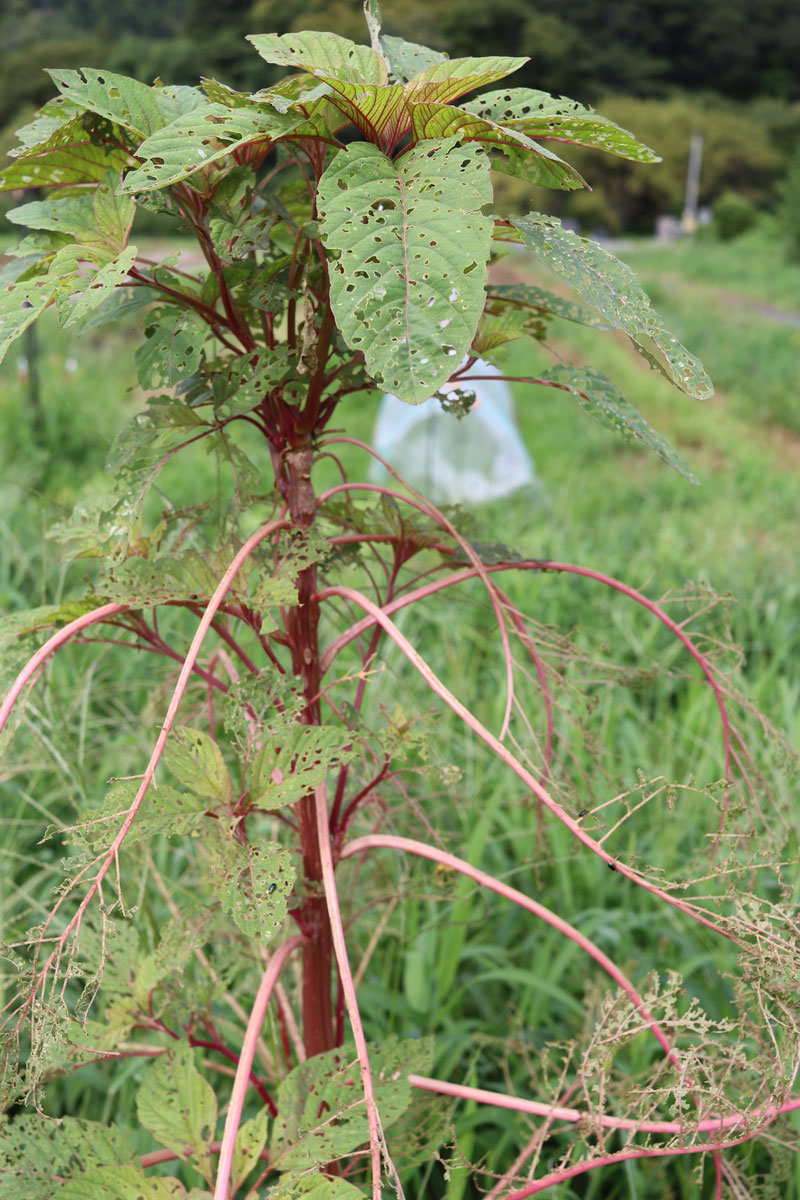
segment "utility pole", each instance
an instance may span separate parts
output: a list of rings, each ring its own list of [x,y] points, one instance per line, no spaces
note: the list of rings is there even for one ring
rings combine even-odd
[[[698,202],[703,150],[703,134],[695,132],[691,136],[687,173],[684,206],[681,221],[681,227],[684,233],[694,233],[697,227]]]

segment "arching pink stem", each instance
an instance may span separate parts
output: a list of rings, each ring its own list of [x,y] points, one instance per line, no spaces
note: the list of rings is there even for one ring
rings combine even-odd
[[[261,1034],[267,1007],[276,983],[286,961],[292,952],[306,942],[300,934],[290,938],[279,947],[271,957],[258,990],[251,1010],[235,1075],[222,1139],[215,1183],[214,1200],[229,1200],[229,1182],[235,1147],[235,1143],[258,1041]]]

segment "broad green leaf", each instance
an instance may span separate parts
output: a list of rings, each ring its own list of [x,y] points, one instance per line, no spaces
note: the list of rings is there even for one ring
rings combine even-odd
[[[159,293],[152,289],[144,287],[118,287],[106,296],[96,308],[80,320],[81,332],[88,332],[109,323],[115,322],[131,313],[153,304],[159,297]]]
[[[144,141],[137,151],[137,156],[144,161],[140,167],[126,175],[121,190],[130,193],[160,188],[185,178],[226,156],[236,149],[257,141],[274,141],[291,133],[302,121],[302,115],[283,115],[271,107],[230,108],[223,104],[204,104],[177,119]]]
[[[392,75],[397,81],[405,83],[430,67],[446,61],[448,57],[446,54],[392,35],[382,35],[380,41]]]
[[[133,1163],[135,1159],[133,1149],[114,1125],[102,1124],[66,1116],[57,1122],[37,1114],[21,1113],[10,1122],[5,1119],[0,1127],[0,1200],[50,1200],[56,1193],[60,1196],[67,1193],[60,1188],[74,1176],[76,1188],[82,1183],[82,1171],[109,1165]],[[75,1190],[71,1194],[85,1198],[89,1194]]]
[[[135,260],[138,251],[136,246],[129,246],[116,258],[104,264],[93,274],[75,278],[66,294],[57,298],[57,304],[61,325],[66,328],[80,321],[107,299],[110,293],[125,281]],[[57,262],[65,263],[64,255],[80,257],[83,248],[77,247],[74,252],[70,247],[60,252],[54,261],[51,274],[55,271]]]
[[[356,83],[386,84],[388,76],[386,65],[381,55],[369,47],[357,44],[334,33],[310,31],[282,35],[272,34],[250,35],[247,39],[267,62]]]
[[[9,211],[6,215],[8,220],[15,224],[19,224],[31,229],[51,231],[71,236],[88,245],[104,242],[102,233],[96,228],[93,195],[87,193],[63,198],[53,197],[40,201],[29,202]]]
[[[20,144],[8,151],[9,157],[16,158],[49,142],[53,135],[75,117],[77,110],[76,106],[59,94],[49,99],[35,114],[31,121],[14,132]]]
[[[340,254],[331,264],[331,300],[337,323],[349,347],[364,352],[368,371],[379,385],[410,403],[421,403],[445,383],[471,344],[484,302],[492,224],[479,210],[492,199],[487,159],[479,146],[461,146],[452,138],[434,142],[421,142],[394,163],[370,144],[356,144],[338,153],[319,183],[318,198],[322,234],[328,249]]]
[[[194,1062],[194,1052],[187,1042],[179,1041],[148,1067],[137,1097],[137,1112],[140,1123],[150,1132],[159,1144],[175,1152],[181,1161],[191,1161],[208,1181],[212,1176],[211,1143],[215,1135],[217,1120],[217,1102],[213,1088],[197,1069]]]
[[[522,305],[544,314],[563,318],[572,322],[608,331],[611,327],[594,311],[572,300],[559,297],[545,289],[532,285],[519,284],[501,285],[492,284],[489,289],[489,296],[512,305]]]
[[[163,386],[171,386],[193,374],[200,364],[204,342],[209,330],[202,318],[192,311],[174,307],[162,307],[150,313],[150,322],[145,330],[146,340],[134,351],[139,381],[143,389],[150,390]]]
[[[364,1192],[343,1179],[322,1176],[316,1169],[309,1173],[301,1175],[290,1171],[266,1192],[266,1200],[364,1200]]]
[[[254,755],[248,778],[251,799],[261,808],[274,809],[294,802],[310,792],[327,777],[328,772],[352,756],[352,751],[347,748],[354,738],[351,732],[332,726],[304,726],[295,721],[285,726],[281,723],[278,732],[272,734]]]
[[[235,1194],[250,1172],[256,1165],[266,1143],[268,1128],[268,1112],[265,1106],[258,1115],[242,1124],[237,1131],[231,1174],[231,1192]]]
[[[302,1169],[327,1162],[350,1153],[368,1140],[368,1121],[358,1061],[352,1047],[344,1047],[315,1056],[295,1068],[280,1084],[277,1097],[278,1115],[273,1125],[270,1147],[272,1162],[277,1169]],[[383,1126],[387,1128],[401,1116],[411,1101],[410,1073],[425,1073],[429,1070],[433,1051],[432,1040],[428,1038],[399,1041],[394,1034],[368,1049],[376,1100]]]
[[[18,258],[12,257],[0,271],[0,292],[7,286],[16,282],[30,272],[29,279],[42,274],[43,260],[47,257],[44,252],[25,254]],[[5,252],[11,255],[11,248]]]
[[[38,188],[65,187],[92,183],[104,178],[109,170],[121,171],[132,163],[132,158],[125,150],[115,146],[94,144],[84,126],[84,117],[79,115],[53,130],[47,141],[29,151],[21,151],[16,161],[0,173],[0,191],[22,188]]]
[[[49,74],[61,93],[74,104],[98,114],[144,138],[148,137],[166,124],[166,120],[157,103],[157,90],[127,76],[88,68],[78,70],[48,70]]]
[[[513,219],[512,223],[522,236],[526,249],[569,285],[583,301],[590,305],[614,327],[627,333],[647,359],[686,393],[700,399],[713,395],[713,387],[699,360],[689,353],[666,328],[660,315],[651,308],[650,301],[630,268],[606,252],[602,247],[563,228],[556,218],[533,213],[526,217]]]
[[[0,291],[0,362],[4,357],[10,344],[38,317],[54,296],[58,286],[57,281],[46,278],[39,277],[27,281],[13,283]]]
[[[296,877],[290,854],[276,843],[263,843],[258,846],[242,843],[230,836],[220,834],[214,844],[217,851],[213,868],[215,893],[224,911],[230,915],[238,927],[249,937],[265,944],[275,935],[286,917],[288,902]]]
[[[159,85],[154,87],[155,101],[166,123],[171,123],[183,115],[187,114],[205,105],[206,99],[202,90],[196,87],[185,85]]]
[[[99,183],[93,194],[93,207],[96,228],[109,248],[117,252],[121,251],[126,247],[135,212],[135,205],[131,196],[115,194],[121,177],[118,173],[111,172]]]
[[[447,104],[474,89],[485,86],[516,71],[528,61],[526,57],[518,58],[492,56],[438,61],[428,66],[410,80],[406,86],[407,95],[416,102]]]
[[[165,762],[180,784],[195,794],[222,804],[231,803],[233,799],[233,787],[228,770],[218,744],[204,732],[187,727],[182,727],[173,731],[165,750]]]
[[[154,1177],[146,1175],[144,1169],[139,1166],[126,1164],[122,1166],[107,1166],[91,1170],[74,1178],[56,1193],[58,1200],[185,1200],[187,1194],[182,1184],[176,1179],[168,1177]],[[17,1200],[23,1200],[18,1194]]]
[[[358,84],[326,78],[331,89],[330,102],[338,109],[370,140],[388,154],[410,127],[410,118],[406,103],[405,89],[399,83],[385,86]]]
[[[493,166],[540,185],[568,190],[583,187],[585,182],[576,170],[553,153],[517,130],[499,125],[468,113],[457,107],[426,102],[410,104],[411,119],[415,140],[441,138],[455,136],[461,141],[475,141],[484,145],[487,150],[498,152],[499,158],[492,158]]]
[[[538,381],[569,392],[577,399],[581,407],[607,427],[621,434],[627,441],[637,441],[652,450],[669,465],[695,485],[700,483],[684,460],[624,397],[605,375],[589,367],[575,367],[567,365],[560,365],[541,374]]]
[[[625,130],[576,102],[563,98],[556,98],[544,92],[520,88],[487,93],[465,104],[464,109],[478,116],[521,131],[533,138],[547,138],[599,149],[618,156],[642,162],[656,162],[661,161],[653,151]]]

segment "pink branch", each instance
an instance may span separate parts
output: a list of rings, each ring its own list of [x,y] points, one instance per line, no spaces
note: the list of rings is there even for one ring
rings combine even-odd
[[[428,685],[497,755],[571,832],[583,844],[623,877],[630,880],[698,922],[731,940],[736,941],[733,933],[711,919],[701,910],[671,895],[628,866],[617,861],[553,797],[517,759],[446,687],[382,609],[356,590],[348,587],[339,586],[324,589],[317,594],[318,602],[333,596],[341,596],[358,604],[380,624],[406,656]]]
[[[214,1200],[229,1200],[229,1181],[235,1148],[235,1143],[257,1046],[270,998],[281,971],[290,954],[306,942],[300,934],[290,938],[277,949],[270,960],[261,982],[250,1014],[236,1071],[221,1144],[214,1194]]]
[[[130,606],[116,603],[109,603],[88,612],[77,618],[52,635],[50,639],[37,650],[18,675],[0,706],[0,730],[1,732],[20,694],[25,686],[35,675],[53,653],[74,636],[86,628],[99,623],[114,615],[127,611]]]
[[[588,938],[568,922],[525,894],[493,877],[454,855],[423,842],[394,835],[370,834],[349,842],[341,849],[340,858],[347,858],[375,848],[390,848],[418,855],[457,871],[538,917],[566,936],[592,957],[625,993],[645,1021],[668,1058],[678,1068],[679,1064],[673,1053],[670,1041],[658,1022],[647,1009],[642,998],[623,972]]]
[[[360,1015],[355,987],[348,957],[336,885],[331,846],[326,783],[322,783],[316,790],[315,797],[322,876],[332,933],[332,939],[345,1000],[352,1029],[360,1068],[369,1126],[373,1200],[381,1200],[381,1148],[385,1143],[375,1096],[367,1046]],[[403,1197],[402,1185],[387,1152],[387,1163],[394,1173],[399,1196]],[[214,1200],[225,1200],[216,1196]]]
[[[156,768],[173,725],[184,693],[206,635],[215,615],[238,572],[257,545],[277,529],[285,527],[285,522],[272,521],[254,533],[242,546],[223,575],[204,612],[181,669],[164,722],[139,788],[128,810],[122,825],[76,913],[58,939],[57,947],[50,956],[39,974],[33,996],[74,930],[79,927],[88,907],[113,863],[154,777]]]
[[[607,1129],[680,1136],[686,1131],[685,1123],[677,1121],[654,1121],[623,1118],[544,1103],[422,1076],[411,1074],[407,1077],[411,1085],[420,1089],[493,1106],[572,1123],[584,1122],[586,1126],[599,1125]],[[692,1128],[695,1133],[720,1133],[746,1123],[750,1136],[756,1135],[750,1126],[757,1120],[763,1129],[779,1115],[800,1108],[800,1098],[779,1106],[771,1105],[760,1111],[734,1114],[725,1118],[719,1117],[697,1121]],[[708,1150],[715,1147],[701,1147]]]

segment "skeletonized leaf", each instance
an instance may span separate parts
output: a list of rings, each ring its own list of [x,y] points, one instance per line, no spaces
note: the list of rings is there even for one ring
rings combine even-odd
[[[576,102],[531,89],[517,88],[487,93],[465,104],[464,109],[483,118],[504,125],[510,125],[533,138],[549,138],[598,149],[636,161],[655,162],[661,161],[656,154],[627,131]]]
[[[385,56],[388,60],[392,76],[400,82],[407,82],[428,68],[438,63],[447,61],[448,56],[444,53],[433,50],[425,46],[406,41],[402,38],[390,35],[382,35],[380,40]]]
[[[115,123],[145,139],[167,123],[159,107],[155,94],[157,90],[127,76],[89,68],[78,70],[48,70],[49,74],[62,94],[74,104],[103,116]]]
[[[235,149],[257,141],[274,141],[292,132],[302,121],[302,115],[283,115],[271,107],[230,108],[223,104],[204,104],[181,116],[145,140],[136,153],[145,162],[137,169],[127,174],[121,187],[124,192],[146,191],[163,187],[187,177],[231,153]]]
[[[669,465],[693,484],[698,485],[699,481],[684,460],[625,398],[605,375],[589,367],[575,367],[567,365],[560,365],[541,374],[540,380],[570,393],[577,399],[581,407],[605,426],[621,434],[627,441],[637,441],[652,450]]]
[[[276,843],[265,843],[258,846],[240,843],[228,835],[217,839],[217,853],[214,865],[214,886],[221,906],[247,936],[266,944],[275,934],[286,917],[288,902],[296,877],[290,854]]]
[[[87,332],[116,321],[130,313],[137,311],[154,303],[158,297],[158,293],[154,290],[142,287],[118,287],[103,299],[99,305],[81,319],[81,332]]]
[[[338,326],[350,348],[363,351],[370,374],[382,387],[410,403],[421,403],[445,383],[470,346],[482,308],[493,224],[479,211],[492,198],[487,158],[479,146],[461,146],[453,138],[421,142],[394,163],[371,144],[356,144],[338,153],[319,183],[318,198],[322,234],[329,250],[340,252],[331,266],[331,299]]]
[[[273,1125],[270,1147],[272,1162],[279,1169],[300,1169],[324,1163],[350,1153],[369,1139],[368,1121],[358,1061],[352,1048],[343,1047],[316,1056],[299,1065],[280,1084],[277,1097],[278,1115]],[[411,1101],[411,1087],[408,1081],[408,1073],[426,1073],[432,1058],[432,1041],[428,1038],[399,1041],[394,1034],[370,1048],[369,1055],[376,1100],[385,1129],[401,1116]]]
[[[58,285],[57,281],[47,278],[39,277],[22,282],[16,282],[4,288],[0,294],[0,362],[4,357],[10,344],[38,317],[54,296]]]
[[[157,788],[151,786],[126,836],[126,846],[147,842],[158,836],[186,836],[192,834],[203,821],[207,805],[192,791],[184,793],[161,783]],[[101,807],[87,811],[85,822],[74,826],[68,831],[73,844],[87,848],[94,855],[106,850],[117,835],[135,797],[140,780],[118,780],[110,789]]]
[[[410,80],[406,87],[408,97],[416,102],[447,104],[476,88],[485,86],[516,71],[529,60],[525,57],[518,58],[491,56],[437,61],[428,66]]]
[[[492,165],[540,185],[567,190],[585,186],[580,174],[556,155],[518,130],[503,126],[466,112],[455,106],[426,103],[410,104],[412,128],[416,139],[437,138],[456,136],[462,141],[477,141],[489,150],[498,152],[499,158],[492,160]]]
[[[194,311],[171,307],[161,307],[151,313],[151,323],[145,329],[146,340],[134,351],[139,381],[143,389],[148,390],[163,386],[171,386],[193,374],[200,364],[203,346],[208,330],[204,321]]]
[[[233,786],[219,746],[211,737],[200,730],[182,727],[173,731],[172,737],[168,740],[165,752],[166,765],[183,787],[196,794],[220,803],[230,803],[233,798]]]
[[[560,297],[538,286],[522,284],[511,284],[507,285],[492,285],[489,292],[490,297],[516,305],[521,305],[580,324],[608,331],[611,327],[594,311],[574,301]]]
[[[282,35],[272,34],[250,35],[247,39],[267,62],[349,81],[355,83],[386,84],[388,75],[386,65],[381,55],[371,48],[353,42],[334,33],[310,31]]]
[[[638,280],[629,267],[606,252],[602,247],[563,228],[556,218],[533,213],[523,218],[513,219],[512,223],[522,236],[525,248],[574,289],[580,298],[594,308],[614,327],[627,333],[647,359],[683,391],[703,400],[713,394],[712,384],[701,364],[666,328],[661,317],[652,307]]]
[[[194,1053],[188,1042],[179,1041],[148,1068],[137,1096],[137,1111],[140,1122],[162,1146],[175,1152],[181,1161],[192,1161],[207,1180],[211,1173],[211,1143],[215,1133],[217,1120],[217,1102],[213,1088],[197,1069],[194,1062]]]

